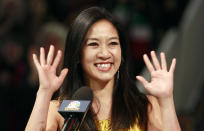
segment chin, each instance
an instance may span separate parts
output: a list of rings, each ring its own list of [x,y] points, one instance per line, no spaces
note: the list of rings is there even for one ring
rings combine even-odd
[[[114,80],[114,76],[101,76],[96,79],[102,82],[110,82],[108,81]]]

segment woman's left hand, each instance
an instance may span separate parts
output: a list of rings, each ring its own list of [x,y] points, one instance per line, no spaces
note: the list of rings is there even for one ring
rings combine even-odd
[[[162,53],[160,53],[161,61],[161,65],[154,51],[151,51],[151,57],[153,62],[151,64],[151,62],[146,54],[143,57],[145,63],[148,70],[149,70],[151,76],[151,80],[149,83],[144,77],[140,76],[136,76],[136,77],[142,84],[149,93],[159,99],[172,97],[173,95],[173,80],[174,72],[176,64],[176,60],[175,57],[172,61],[169,71],[168,72],[167,65],[165,55],[162,51]]]

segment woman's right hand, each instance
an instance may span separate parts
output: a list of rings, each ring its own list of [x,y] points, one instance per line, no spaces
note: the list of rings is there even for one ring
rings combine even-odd
[[[66,75],[67,75],[68,71],[68,69],[66,68],[62,69],[62,70],[59,76],[56,75],[56,71],[57,67],[58,66],[62,55],[62,51],[58,50],[57,54],[58,55],[54,56],[54,50],[55,50],[53,45],[51,45],[47,56],[47,60],[45,57],[45,51],[43,47],[40,48],[40,62],[38,59],[36,55],[37,54],[33,54],[33,60],[38,72],[39,79],[39,83],[40,85],[39,90],[46,91],[47,93],[51,93],[51,96],[56,90],[60,89],[59,88],[62,84]]]

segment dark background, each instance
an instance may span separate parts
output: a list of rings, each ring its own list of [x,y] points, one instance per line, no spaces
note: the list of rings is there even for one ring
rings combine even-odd
[[[32,62],[31,53],[38,53],[39,47],[43,46],[47,49],[51,43],[58,49],[64,49],[64,43],[69,26],[73,19],[79,11],[87,7],[94,5],[102,6],[109,10],[114,15],[115,15],[125,28],[125,34],[127,34],[132,57],[132,67],[134,70],[133,74],[135,75],[140,74],[144,66],[142,56],[144,53],[148,53],[152,50],[156,50],[159,48],[159,44],[166,31],[172,28],[178,28],[183,14],[189,2],[188,0],[109,0],[0,0],[0,91],[0,95],[2,103],[0,110],[0,119],[1,125],[0,130],[5,131],[20,131],[24,130],[33,106],[38,88],[38,79],[35,68]],[[203,102],[201,98],[196,107],[193,111],[186,112],[181,110],[176,110],[183,130],[197,130],[199,131],[203,129],[202,118],[199,117],[203,115],[203,104],[198,104]],[[197,114],[193,112],[199,112]]]

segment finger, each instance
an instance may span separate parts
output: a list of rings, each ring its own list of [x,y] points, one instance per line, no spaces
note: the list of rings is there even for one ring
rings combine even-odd
[[[55,46],[51,45],[48,53],[47,60],[47,64],[50,65],[51,65],[52,61],[53,61],[54,51],[54,47]]]
[[[46,64],[45,59],[45,51],[43,47],[41,47],[40,50],[40,61],[41,65],[45,65]]]
[[[54,68],[58,68],[57,67],[59,63],[62,55],[62,52],[59,50],[58,50],[56,58],[54,59],[53,66]]]
[[[149,82],[143,77],[141,76],[136,76],[136,79],[140,81],[140,82],[145,88],[147,86]]]
[[[68,69],[66,68],[62,70],[59,77],[60,82],[61,84],[64,80],[64,79],[68,72]]]
[[[176,59],[175,57],[172,61],[169,72],[175,73],[174,72],[176,64]]]
[[[154,68],[149,59],[147,55],[145,54],[143,57],[145,64],[150,73],[155,70],[154,69]]]
[[[161,61],[161,65],[163,70],[167,70],[167,66],[165,54],[162,52],[161,54],[160,52]]]
[[[37,69],[38,71],[40,67],[40,64],[36,55],[37,54],[33,54],[33,60],[35,65]]]
[[[155,53],[155,51],[151,51],[151,55],[155,69],[157,70],[161,69],[160,64],[157,57]]]
[[[136,77],[141,83],[144,87],[145,90],[151,94],[150,92],[150,88],[151,88],[149,83],[144,77],[140,76],[136,76]]]

